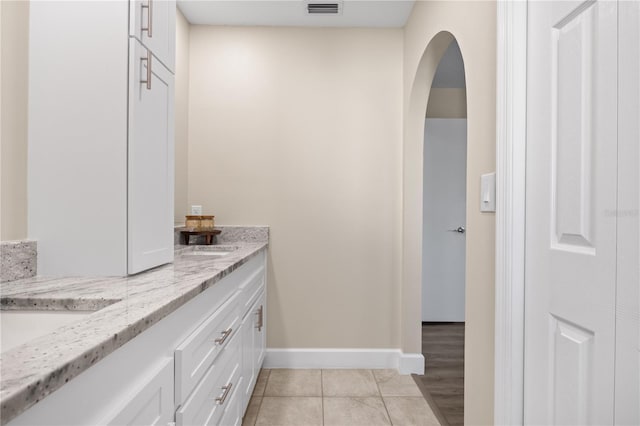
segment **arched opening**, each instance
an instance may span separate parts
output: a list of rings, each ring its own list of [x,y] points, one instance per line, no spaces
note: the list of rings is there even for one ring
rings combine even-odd
[[[429,100],[435,75],[441,60],[455,39],[454,35],[447,31],[440,31],[429,41],[417,65],[416,73],[408,89],[409,93],[404,125],[403,210],[403,232],[402,326],[403,351],[407,353],[422,353],[422,300],[424,204],[426,202],[424,192],[424,150],[426,115]],[[418,382],[437,415],[441,416],[441,422],[448,422],[431,396],[431,392],[423,385],[422,376],[416,376]],[[430,371],[434,360],[427,349],[427,355],[424,359],[424,364],[420,366],[420,371]],[[457,416],[453,417],[451,423],[461,423],[463,419],[462,406]],[[466,270],[466,259],[458,260],[458,268]],[[458,401],[463,401],[463,390],[458,389],[449,391],[459,393]],[[464,387],[464,377],[458,377],[458,384]],[[460,44],[459,49],[464,59],[464,45]],[[469,294],[465,276],[464,293]],[[462,366],[464,362],[464,355],[461,360]],[[464,311],[469,312],[466,305]]]
[[[457,40],[453,39],[438,64],[431,85],[426,109],[423,142],[423,190],[422,278],[421,282],[422,298],[421,318],[422,352],[425,359],[425,374],[419,378],[432,403],[433,408],[450,425],[464,425],[464,343],[465,321],[465,258],[467,150],[467,124],[466,87],[464,63]]]

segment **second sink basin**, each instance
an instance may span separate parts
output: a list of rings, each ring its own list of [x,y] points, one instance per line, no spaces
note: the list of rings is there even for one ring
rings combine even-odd
[[[185,256],[205,256],[214,257],[218,256],[219,257],[228,255],[231,251],[202,251],[198,250],[190,253],[186,253]]]
[[[200,247],[195,247],[191,250],[186,251],[180,255],[185,258],[201,259],[205,259],[218,258],[226,256],[236,250],[239,247],[229,246],[198,246]]]

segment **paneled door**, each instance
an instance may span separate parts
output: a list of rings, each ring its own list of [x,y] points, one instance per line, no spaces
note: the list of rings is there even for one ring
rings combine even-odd
[[[614,0],[583,1],[528,2],[527,153],[525,316],[525,357],[524,416],[525,424],[605,425],[614,423],[614,397],[617,215],[618,73],[618,4]]]
[[[132,274],[173,261],[174,146],[174,76],[136,39],[130,38],[129,130],[128,147],[128,273]]]

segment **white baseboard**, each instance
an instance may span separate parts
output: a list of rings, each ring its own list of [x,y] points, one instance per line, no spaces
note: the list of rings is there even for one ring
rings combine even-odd
[[[414,374],[423,375],[425,368],[425,360],[423,354],[419,353],[401,353],[399,360],[398,370],[400,374]]]
[[[320,369],[341,368],[366,369],[398,369],[401,374],[424,374],[424,358],[422,354],[406,354],[398,349],[308,349],[295,348],[291,349],[267,348],[264,368]]]

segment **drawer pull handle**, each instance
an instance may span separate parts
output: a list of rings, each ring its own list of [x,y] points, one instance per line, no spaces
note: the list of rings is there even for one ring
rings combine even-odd
[[[257,312],[258,318],[258,323],[256,326],[256,327],[260,332],[264,324],[263,323],[263,305],[261,305]]]
[[[222,332],[221,331],[222,336],[221,338],[215,339],[215,343],[218,344],[222,345],[231,334],[233,330],[234,329],[230,328],[226,330]]]
[[[141,31],[146,31],[149,38],[152,38],[153,28],[153,20],[152,16],[153,12],[153,5],[152,0],[148,0],[148,4],[146,5],[141,5],[141,8],[144,9],[146,8],[148,12],[147,17],[148,18],[147,23],[147,27],[145,27],[141,28]]]
[[[233,384],[234,383],[231,383],[227,385],[220,388],[224,391],[223,393],[220,397],[216,398],[216,402],[220,405],[224,404],[225,401],[232,388]]]
[[[146,85],[147,90],[151,90],[152,70],[151,66],[152,62],[152,57],[151,53],[149,49],[147,49],[147,57],[145,58],[141,58],[141,62],[142,61],[146,62],[146,80],[141,80],[141,83],[147,84]]]

